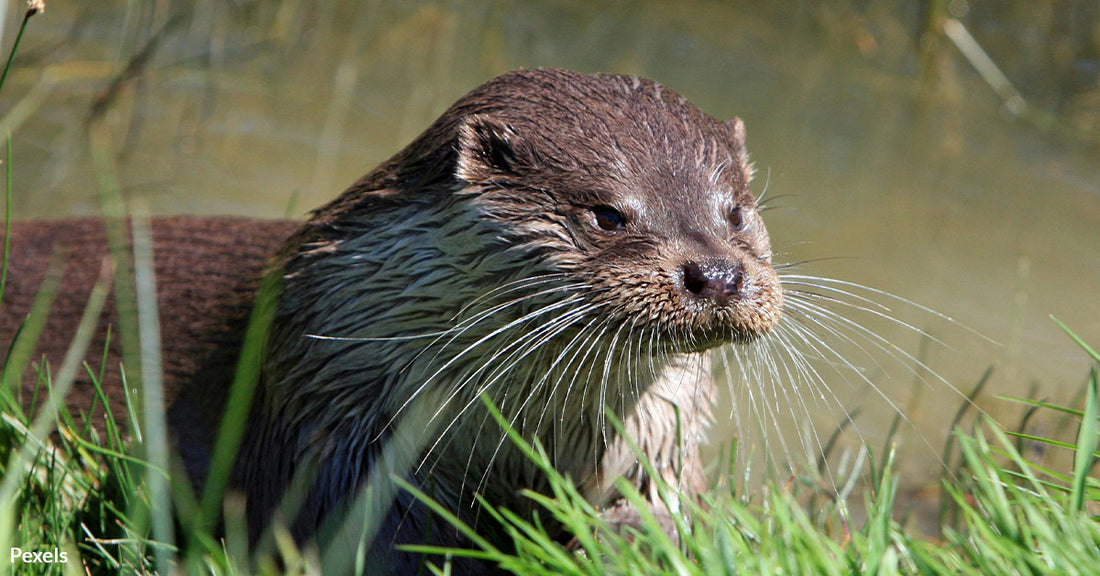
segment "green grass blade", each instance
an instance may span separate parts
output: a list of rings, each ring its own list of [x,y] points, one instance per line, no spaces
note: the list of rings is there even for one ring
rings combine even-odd
[[[37,293],[30,309],[11,347],[0,378],[3,387],[8,390],[13,390],[21,386],[23,374],[33,355],[40,335],[45,326],[49,311],[57,294],[67,258],[67,252],[61,250],[54,253],[48,266],[46,275]]]
[[[1072,510],[1078,512],[1083,511],[1086,481],[1094,463],[1098,440],[1097,431],[1098,407],[1098,384],[1097,367],[1092,367],[1086,401],[1086,407],[1084,416],[1081,420],[1077,442],[1077,446],[1074,464],[1074,475],[1071,494],[1070,505]]]
[[[486,539],[477,533],[472,527],[465,523],[449,510],[418,489],[402,477],[397,475],[391,475],[391,480],[399,487],[407,492],[430,509],[462,534],[483,551],[495,557],[501,556],[501,552]]]
[[[1084,412],[1077,410],[1061,405],[1048,402],[1015,396],[1005,395],[997,395],[996,398],[1037,408],[1059,412],[1071,416],[1082,417]]]
[[[0,89],[1,91],[13,63],[15,55],[21,42],[28,22],[31,17],[38,12],[36,8],[30,8],[24,15],[24,17],[3,70],[0,74]]]
[[[146,472],[152,510],[161,512],[151,515],[154,540],[171,546],[155,546],[157,565],[160,573],[167,574],[176,563],[171,550],[175,542],[173,519],[169,512],[172,508],[167,476],[157,470],[168,470],[169,444],[164,399],[159,318],[157,308],[157,293],[154,272],[153,240],[149,217],[142,204],[135,208],[132,218],[133,252],[139,333],[142,344],[140,351],[142,361],[143,411],[146,457],[152,465]]]
[[[1093,358],[1094,361],[1100,364],[1100,352],[1098,352],[1091,347],[1065,324],[1052,315],[1050,318],[1080,347]]]
[[[257,296],[243,342],[240,356],[216,442],[200,505],[204,530],[212,530],[218,518],[223,496],[235,462],[237,451],[243,435],[260,375],[263,348],[273,319],[278,299],[281,274],[276,271],[265,275],[257,292]]]
[[[1045,436],[1006,431],[1006,434],[1014,438],[1022,440],[1029,441],[1053,447],[1075,450],[1079,444],[1055,440]]]

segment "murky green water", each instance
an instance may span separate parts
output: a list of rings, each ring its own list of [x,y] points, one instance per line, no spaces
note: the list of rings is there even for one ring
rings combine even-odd
[[[942,341],[922,348],[920,334],[854,311],[860,321],[901,351],[864,354],[836,345],[890,401],[886,402],[851,370],[822,371],[837,398],[805,392],[805,407],[779,394],[778,417],[816,420],[825,433],[841,418],[838,406],[864,409],[857,422],[871,442],[887,431],[895,406],[905,412],[929,445],[940,446],[960,397],[932,376],[914,388],[911,353],[946,380],[967,390],[989,365],[996,368],[980,406],[1011,425],[1022,410],[992,395],[1026,395],[1033,384],[1041,397],[1070,402],[1086,375],[1088,361],[1047,317],[1053,313],[1095,346],[1100,343],[1100,155],[1096,143],[1096,61],[1069,58],[1072,70],[1039,57],[1057,27],[1022,10],[963,18],[1035,104],[1081,124],[1093,121],[1093,144],[1025,122],[1012,114],[952,46],[944,45],[937,82],[922,81],[915,37],[916,7],[893,12],[882,2],[860,12],[841,1],[823,9],[790,2],[763,9],[746,2],[613,2],[597,8],[583,2],[284,2],[197,2],[178,21],[142,2],[53,3],[32,21],[0,108],[8,127],[18,106],[30,115],[14,128],[15,205],[20,218],[95,213],[97,204],[86,125],[93,110],[102,109],[112,128],[121,185],[128,196],[146,198],[155,211],[265,216],[303,215],[405,144],[459,95],[500,72],[519,67],[549,66],[638,74],[660,80],[716,117],[742,116],[759,174],[754,189],[773,197],[768,222],[781,262],[803,262],[800,272],[867,285],[934,309],[968,327],[964,329],[921,309],[862,292],[891,307],[890,314]],[[155,37],[147,64],[113,90],[108,86]],[[22,4],[11,3],[3,44],[10,47]]]

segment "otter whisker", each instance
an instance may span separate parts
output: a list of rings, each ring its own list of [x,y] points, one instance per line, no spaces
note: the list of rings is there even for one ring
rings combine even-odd
[[[555,463],[560,464],[561,451],[561,445],[563,441],[566,446],[570,444],[568,437],[563,435],[564,432],[568,432],[575,433],[581,430],[576,428],[568,429],[558,429],[558,425],[562,424],[562,419],[554,418],[554,434],[550,438],[559,440],[547,446],[551,451]],[[505,434],[500,434],[493,453],[493,462],[505,444],[506,438]],[[606,324],[600,330],[591,332],[590,337],[585,341],[597,342],[602,339],[603,335],[606,331]],[[569,408],[568,403],[560,403],[559,407],[554,411],[563,411]],[[536,425],[535,436],[539,436],[538,432],[541,427],[542,415]],[[541,414],[545,414],[550,407],[549,402],[542,407]],[[568,386],[572,387],[575,382],[576,372],[573,372],[573,378]],[[558,376],[558,383],[554,385],[556,389],[561,385],[562,377]],[[580,415],[575,412],[569,415],[572,419]],[[487,480],[487,471],[482,477],[482,483]],[[594,451],[593,456],[596,457],[597,448],[594,447]],[[585,353],[591,352],[592,348],[588,346],[588,350]],[[582,404],[580,412],[584,413],[584,408]],[[520,416],[521,411],[516,414],[516,417]],[[573,358],[578,357],[574,354]],[[514,417],[513,424],[516,422]],[[573,440],[579,440],[574,437]],[[550,395],[552,398],[552,391]]]
[[[608,445],[607,435],[606,418],[602,407],[607,406],[607,390],[612,368],[612,359],[625,325],[623,323],[615,332],[609,344],[606,348],[604,354],[603,371],[599,381],[598,406],[601,407],[597,414],[597,428],[603,436],[602,440],[605,446]],[[582,403],[584,395],[582,393]]]
[[[765,454],[770,456],[771,436],[765,428],[767,422],[772,422],[774,427],[778,425],[778,413],[766,398],[758,398],[758,393],[763,394],[765,390],[765,384],[772,384],[774,393],[775,379],[769,379],[756,369],[759,365],[767,366],[772,359],[770,355],[756,355],[757,362],[748,361],[743,357],[745,350],[733,350],[740,359],[737,365],[742,381],[748,385],[740,387],[748,396],[749,400],[748,404],[754,416],[751,420],[759,427],[759,433],[764,442]],[[777,434],[781,450],[789,456],[791,452],[787,445],[785,435]]]
[[[831,403],[839,408],[843,409],[841,400],[827,384],[825,378],[792,341],[793,337],[805,340],[800,333],[801,329],[797,322],[792,322],[790,326],[778,327],[775,332],[777,341],[781,342],[787,354],[782,356],[787,376],[793,383],[805,382],[819,402]],[[802,429],[813,438],[802,437],[802,446],[805,454],[821,451],[822,443],[815,426],[809,424]],[[802,409],[802,418],[795,417],[797,421],[812,422],[812,413],[804,395],[795,394]],[[831,467],[827,462],[825,468],[831,479],[832,475]],[[856,425],[845,411],[845,416],[855,429]],[[790,372],[790,364],[794,365],[795,375]]]
[[[711,173],[708,179],[708,183],[711,188],[716,187],[719,183],[724,172],[731,164],[731,159],[725,159],[719,163]]]
[[[850,289],[863,290],[904,304],[922,312],[941,319],[991,344],[1000,345],[997,341],[943,313],[905,298],[883,290],[853,282],[824,277],[784,274],[780,276],[781,281],[792,280],[805,281],[806,285],[822,289],[829,289],[856,298],[862,298],[852,292],[833,288],[828,285],[839,285]]]
[[[805,327],[797,322],[792,322],[790,327],[795,329],[794,334],[799,336],[802,344],[810,347],[813,352],[823,359],[829,356],[836,358],[851,372],[857,375],[857,379],[869,386],[896,412],[901,413],[900,409],[866,374],[833,348],[829,343],[819,336],[813,330],[805,329],[798,329]],[[844,376],[844,371],[831,363],[828,363],[839,376]],[[830,332],[839,337],[840,333]]]
[[[855,311],[863,312],[897,325],[915,333],[945,347],[950,348],[947,344],[938,339],[919,328],[892,316],[889,308],[877,303],[874,305],[885,311],[880,311],[866,306],[846,301],[836,296],[803,290],[788,290],[787,294],[790,300],[800,300],[805,303],[809,303],[815,300],[820,300],[848,308]],[[861,297],[843,292],[836,293],[857,298]]]
[[[518,422],[516,419],[525,413],[525,409],[528,403],[539,396],[536,391],[546,382],[553,370],[552,369],[544,374],[531,388],[528,395],[524,398],[523,402],[515,411],[515,416],[510,418],[510,425],[514,426],[521,425],[527,427],[527,422]],[[507,437],[502,433],[489,461],[490,465],[494,460]],[[569,326],[567,325],[559,329],[545,335],[539,340],[548,341]],[[501,374],[507,373],[510,367],[521,360],[522,358],[514,360],[510,366],[500,368]],[[568,347],[555,359],[554,364],[556,366],[568,351]],[[541,415],[535,426],[535,435],[538,436],[538,431],[541,425],[542,417]],[[583,335],[585,331],[583,330],[569,342],[571,344],[578,341],[579,337]],[[551,402],[548,401],[544,403],[544,407],[540,414],[544,414]],[[535,342],[534,348],[541,350],[542,342]],[[479,481],[479,491],[480,485],[486,480],[484,474],[480,483]],[[483,390],[493,383],[492,382],[483,385]],[[553,397],[553,390],[546,396],[549,398]],[[488,473],[489,467],[486,467],[485,473]],[[506,407],[501,406],[502,410]]]
[[[642,341],[636,334],[638,327],[639,317],[635,316],[630,319],[628,329],[627,344],[623,361],[625,369],[624,378],[628,388],[623,392],[633,392],[633,398],[637,398],[640,394],[639,383],[641,376],[641,366],[635,366],[635,362],[639,361],[642,357],[641,349]],[[620,394],[620,413],[625,413],[625,394]],[[635,352],[634,346],[638,346]]]
[[[571,378],[566,386],[563,400],[559,408],[559,415],[555,418],[555,422],[563,422],[566,416],[564,412],[568,407],[573,405],[570,401],[570,397],[577,388],[577,380],[583,380],[586,384],[580,391],[581,397],[577,405],[583,408],[587,406],[586,401],[588,383],[592,381],[592,374],[599,360],[592,353],[598,354],[599,350],[604,347],[607,333],[614,320],[609,316],[596,325],[590,327],[590,335],[578,347],[578,354],[583,348],[583,355],[574,355],[564,374],[570,374]],[[580,369],[574,370],[567,369],[576,361]],[[587,366],[587,373],[582,375],[583,368]]]
[[[547,273],[525,278],[520,278],[503,284],[474,299],[470,302],[462,307],[451,319],[452,322],[483,302],[503,295],[556,281],[568,276],[563,273]],[[579,286],[582,284],[575,284]]]
[[[517,377],[511,370],[518,364],[524,361],[531,352],[536,351],[542,352],[544,344],[566,330],[589,314],[599,305],[589,305],[569,310],[557,317],[543,324],[536,329],[523,335],[517,340],[503,342],[493,354],[472,372],[468,372],[453,388],[451,395],[442,405],[447,406],[467,387],[473,383],[488,368],[492,368],[486,380],[481,381],[476,392],[468,395],[469,400],[459,411],[459,415],[475,403],[480,394],[490,389],[494,383],[506,376]],[[538,363],[532,362],[527,364],[529,370]],[[526,375],[520,374],[518,380],[522,381]]]
[[[561,424],[569,416],[563,412],[572,405],[568,400],[570,396],[577,388],[577,381],[582,380],[584,384],[580,388],[580,399],[577,404],[581,409],[582,415],[586,415],[593,419],[595,429],[599,428],[603,408],[599,405],[591,405],[587,400],[589,385],[593,382],[595,369],[600,363],[599,356],[601,352],[605,354],[610,353],[609,340],[607,336],[613,326],[612,317],[608,317],[603,320],[593,332],[593,337],[588,340],[584,354],[581,358],[582,369],[586,366],[588,370],[582,376],[582,370],[577,370],[573,372],[572,377],[566,389],[565,400],[561,407],[561,417],[556,420]],[[599,446],[593,445],[594,451],[598,450]],[[593,453],[593,457],[598,459],[597,455]],[[588,414],[582,414],[587,410]]]
[[[538,397],[538,392],[554,372],[561,360],[568,351],[568,347],[562,351],[548,367],[543,370],[541,376],[530,376],[532,383],[529,387],[528,393],[516,414],[526,414],[524,409],[528,403]],[[579,310],[575,318],[570,318],[570,324],[562,326],[558,329],[543,335],[537,340],[533,340],[528,348],[542,352],[545,344],[551,341],[586,315],[591,317],[593,311],[598,310],[601,306],[597,304],[583,310]],[[518,355],[513,359],[508,359],[494,370],[495,379],[510,372],[512,367],[522,361],[529,352],[520,350],[524,354]],[[585,330],[583,325],[582,330],[570,341],[570,345],[584,335]],[[555,390],[551,390],[547,397],[552,398]],[[538,432],[537,425],[534,432]],[[548,406],[551,402],[544,403]]]
[[[538,317],[562,308],[566,308],[583,301],[580,297],[574,295],[527,313],[495,329],[467,346],[436,369],[415,388],[408,398],[399,405],[398,409],[387,424],[387,427],[393,423],[392,419],[397,417],[413,400],[421,395],[437,378],[465,356],[478,347],[499,335],[505,333]],[[448,344],[454,342],[453,338]]]
[[[525,295],[491,307],[465,319],[459,323],[444,330],[414,335],[379,337],[349,337],[314,334],[306,334],[305,337],[320,340],[344,342],[395,342],[408,341],[426,338],[434,338],[433,342],[426,345],[411,359],[404,364],[400,371],[406,371],[424,354],[435,347],[444,338],[450,336],[448,343],[438,348],[436,356],[452,342],[479,323],[508,308],[520,305],[527,301],[550,294],[583,288],[584,284],[576,283],[575,284],[559,285],[552,289]],[[497,295],[554,281],[559,274],[552,274],[535,278],[529,283],[527,278],[507,284],[512,290],[501,292]],[[452,319],[457,318],[457,313]]]
[[[933,370],[912,355],[868,328],[849,318],[814,302],[818,298],[875,315],[877,311],[860,304],[838,301],[835,297],[790,290],[787,301],[790,322],[782,323],[773,333],[775,338],[788,342],[784,347],[794,357],[799,348],[789,343],[790,338],[797,337],[802,347],[823,359],[832,358],[839,361],[839,365],[828,363],[836,374],[847,380],[851,373],[860,381],[871,388],[903,421],[912,426],[911,420],[889,396],[850,360],[843,355],[810,327],[815,327],[831,338],[851,345],[878,365],[877,356],[857,341],[857,337],[870,344],[922,380],[926,372],[954,393],[966,398],[961,392]],[[800,361],[804,368],[800,370],[806,377],[802,380],[810,384],[821,394],[827,391],[831,402],[839,408],[844,409],[835,393],[825,383],[824,377],[808,361]],[[930,441],[922,435],[919,440],[932,452],[936,452]],[[903,322],[894,322],[921,334],[925,333]],[[858,295],[852,295],[838,289],[834,293],[859,299]],[[850,424],[855,425],[845,409],[845,416]],[[804,352],[798,352],[797,357],[805,356]],[[895,320],[887,315],[886,320]]]
[[[791,331],[777,327],[775,334],[775,343],[784,353],[777,353],[770,359],[771,373],[777,375],[771,379],[772,389],[782,391],[786,404],[790,409],[795,422],[802,422],[806,425],[798,427],[799,440],[804,454],[819,453],[822,445],[821,440],[812,424],[812,413],[804,395],[798,392],[805,385],[821,401],[826,401],[826,393],[839,405],[839,401],[825,383],[824,377],[792,342],[792,336],[797,336],[797,330]],[[780,438],[786,438],[776,422],[775,431]],[[794,411],[796,406],[801,407],[801,418]],[[789,461],[794,457],[785,445]],[[783,377],[779,376],[779,366],[782,366]],[[785,386],[781,384],[784,377],[789,384]],[[774,363],[776,358],[781,362],[778,366]],[[792,394],[797,402],[791,400]]]
[[[456,383],[452,385],[449,393],[432,416],[434,420],[442,411],[487,369],[492,368],[489,381],[481,384],[475,394],[469,394],[469,399],[459,412],[461,413],[478,401],[479,395],[489,389],[491,385],[505,375],[530,352],[538,349],[537,342],[545,333],[551,337],[566,329],[575,322],[583,318],[595,305],[587,305],[576,308],[568,308],[569,303],[555,303],[534,311],[530,314],[532,318],[565,307],[564,313],[542,325],[535,330],[524,334],[518,339],[504,342],[493,354],[486,359],[472,372],[468,372]],[[494,336],[506,332],[498,330],[475,343],[454,358],[451,362],[455,361],[463,354],[474,347],[490,340]],[[501,363],[497,362],[504,353],[511,352]],[[527,346],[532,342],[536,342],[535,346]],[[436,374],[442,373],[443,367]]]
[[[551,397],[558,395],[563,385],[565,389],[560,401],[543,407],[535,432],[537,436],[541,428],[543,419],[552,407],[552,420],[551,439],[564,439],[581,432],[584,428],[589,408],[583,401],[576,403],[570,399],[582,374],[584,367],[588,366],[590,372],[597,361],[589,357],[600,349],[612,322],[611,318],[604,318],[600,323],[585,325],[584,338],[576,340],[571,346],[572,350],[563,351],[571,354],[555,380],[553,387],[547,394]],[[562,441],[555,441],[553,445],[553,455],[555,464],[560,463]],[[568,429],[565,424],[572,419],[573,426]],[[598,451],[598,446],[592,448]]]
[[[506,301],[479,312],[465,319],[447,332],[451,336],[445,343],[434,342],[425,349],[439,345],[433,358],[433,363],[446,350],[460,338],[480,324],[510,308],[514,307],[546,297],[556,297],[561,293],[583,288],[583,284],[578,283],[546,289]],[[483,340],[523,323],[540,314],[540,308],[514,320]],[[576,302],[579,297],[571,294],[567,299],[553,300],[548,304],[561,306]]]
[[[794,418],[795,422],[803,421],[808,422],[809,410],[805,403],[805,399],[799,392],[804,381],[810,383],[811,388],[816,388],[811,384],[814,380],[812,367],[805,363],[792,347],[790,341],[778,326],[773,334],[775,343],[781,345],[786,354],[766,354],[765,365],[772,376],[768,380],[775,403],[773,408],[770,403],[765,403],[773,417],[782,410],[781,406],[787,406],[793,412],[796,406],[801,406],[803,412],[808,417],[804,419]],[[781,440],[781,445],[788,460],[793,459],[793,454],[787,444],[785,436],[779,431],[778,422],[773,420],[775,428]],[[800,436],[800,442],[804,451],[810,450],[804,438]],[[782,397],[783,403],[778,402]]]
[[[832,296],[823,296],[814,292],[792,291],[791,298],[792,309],[805,311],[809,317],[817,316],[832,325],[845,328],[855,334],[859,334],[923,381],[926,373],[930,375],[939,383],[945,386],[964,401],[973,405],[969,397],[921,361],[895,344],[848,317],[811,302],[813,299],[820,298],[855,310],[862,311],[911,331],[924,338],[949,348],[948,346],[926,332],[888,314],[882,314],[859,305],[843,301]],[[906,304],[911,304],[923,312],[928,312],[957,326],[968,329],[946,316],[883,291],[864,287],[855,283],[812,277],[799,277],[820,282],[808,284],[813,287],[831,291],[835,294],[865,300],[861,297],[846,290],[830,287],[827,283],[838,284],[849,288],[864,289],[881,296],[892,298]],[[869,358],[873,355],[859,347]],[[836,336],[840,335],[839,330],[831,333]],[[846,339],[849,343],[856,344],[852,339]]]
[[[533,352],[543,353],[542,344],[564,331],[588,314],[596,305],[591,305],[570,310],[540,326],[536,330],[523,335],[519,340],[503,343],[492,356],[470,373],[466,374],[458,384],[454,386],[450,397],[441,403],[441,407],[431,419],[438,417],[443,408],[448,406],[489,367],[493,369],[488,375],[488,381],[481,381],[476,391],[468,396],[466,403],[455,412],[455,416],[426,453],[431,454],[447,436],[446,431],[457,424],[462,415],[478,402],[479,395],[492,388],[497,381],[506,376],[517,376],[510,371]],[[507,404],[507,393],[511,391],[505,388],[505,396],[496,396],[495,400],[502,412],[507,414],[512,411]],[[516,411],[517,415],[522,414],[526,404],[533,395],[529,395]],[[538,363],[532,362],[527,365],[529,370]],[[489,459],[488,465],[495,459],[495,452]],[[496,362],[500,357],[507,353],[502,362]],[[518,381],[522,381],[526,375],[521,374]],[[513,417],[511,423],[514,427],[517,423]],[[472,464],[468,459],[467,468]],[[488,414],[483,416],[487,420]]]
[[[843,329],[851,330],[853,334],[859,333],[864,327],[854,322],[850,325],[843,322],[843,317],[823,307],[816,305],[811,302],[800,301],[793,297],[788,299],[789,310],[793,315],[801,315],[800,320],[810,323],[824,331],[829,335],[853,346],[863,354],[874,362],[877,367],[883,368],[873,354],[853,338],[844,333]],[[903,363],[888,346],[889,342],[875,334],[869,332],[864,339],[899,363]]]
[[[576,379],[576,370],[570,370],[574,363],[578,358],[582,350],[586,350],[585,355],[592,350],[592,345],[598,342],[608,324],[612,322],[612,317],[601,319],[599,324],[594,326],[590,324],[586,325],[564,346],[551,364],[551,368],[545,372],[544,376],[536,382],[534,389],[544,386],[555,372],[555,368],[565,360],[561,370],[556,372],[553,385],[547,393],[547,397],[555,397],[563,383],[566,375],[572,373],[573,377],[562,400],[558,405],[558,410],[566,410],[569,406],[569,390]],[[543,421],[552,403],[548,402],[540,413],[534,432],[538,436]],[[584,365],[584,357],[579,362]]]
[[[756,197],[756,203],[758,210],[762,211],[767,209],[767,204],[777,198],[776,196],[768,196],[770,185],[771,168],[769,166],[765,172],[765,180],[761,191]]]
[[[447,331],[440,337],[450,335],[450,339],[438,348],[433,360],[437,359],[443,351],[460,337],[480,323],[508,309],[542,297],[556,295],[561,292],[579,289],[585,286],[580,283],[573,283],[559,286],[524,295],[493,306],[469,317]],[[409,366],[422,355],[439,343],[439,338],[422,349],[409,363]]]
[[[794,391],[801,387],[799,382],[805,382],[815,389],[819,389],[817,382],[824,382],[821,376],[799,353],[782,327],[777,326],[776,330],[760,342],[749,344],[744,350],[732,349],[740,359],[738,370],[742,375],[742,379],[762,385],[758,388],[750,384],[742,389],[748,394],[750,407],[758,416],[753,420],[760,424],[771,421],[782,449],[789,459],[793,456],[785,436],[779,429],[777,417],[780,410],[778,400],[782,397],[785,404],[793,410],[796,405],[801,407],[801,411],[805,418],[795,417],[795,421],[809,421],[811,413],[802,396]],[[801,442],[804,452],[809,453],[812,445],[821,445],[815,431],[811,430],[812,439],[803,436]],[[764,392],[768,389],[763,384],[770,385],[771,395],[775,400],[775,405],[770,401],[755,398],[754,389]],[[761,434],[766,444],[772,435],[761,429]],[[734,410],[733,414],[740,426],[740,414]],[[729,372],[729,362],[723,354],[723,360]],[[764,371],[758,371],[753,367],[762,367]],[[750,353],[753,359],[746,358]],[[760,413],[762,408],[767,414]]]
[[[968,397],[922,361],[893,343],[862,325],[840,314],[806,300],[801,301],[797,298],[791,298],[792,310],[803,312],[805,318],[815,322],[824,329],[829,329],[829,333],[855,346],[872,359],[873,355],[852,339],[842,334],[840,328],[850,330],[853,335],[859,335],[900,364],[923,381],[925,373],[929,374],[939,383],[945,386],[961,398],[972,404]],[[917,334],[924,336],[935,342],[939,341],[914,328]],[[902,326],[909,326],[904,323],[898,323]],[[828,328],[835,325],[836,330]]]
[[[847,291],[832,288],[809,281],[803,281],[789,275],[781,274],[779,276],[785,291],[785,295],[803,295],[809,297],[818,297],[842,305],[851,306],[870,313],[876,311],[889,314],[892,310],[884,304],[863,296]],[[841,296],[849,297],[859,301],[862,305],[854,304],[836,296],[831,296],[810,290],[798,290],[793,287],[803,286],[812,289],[832,292]]]
[[[436,331],[421,334],[402,336],[378,337],[353,337],[331,336],[316,334],[305,334],[304,337],[312,339],[345,342],[394,342],[409,341],[427,338],[435,338],[447,335],[452,329]]]

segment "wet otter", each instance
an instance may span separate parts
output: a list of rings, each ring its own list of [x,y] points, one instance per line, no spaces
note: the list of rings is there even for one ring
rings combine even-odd
[[[783,295],[771,263],[770,241],[749,188],[750,171],[741,120],[716,121],[658,83],[634,77],[580,74],[561,70],[525,70],[499,76],[460,99],[415,141],[319,210],[284,243],[273,264],[282,275],[282,291],[265,354],[261,383],[233,479],[246,495],[252,530],[266,526],[289,485],[304,482],[305,495],[290,522],[298,539],[312,535],[329,517],[343,515],[372,472],[396,472],[469,521],[475,518],[474,493],[517,511],[529,506],[518,490],[546,488],[538,470],[507,441],[478,399],[485,395],[524,437],[542,442],[557,468],[582,485],[595,503],[613,500],[611,481],[622,475],[650,493],[650,483],[623,442],[604,421],[604,406],[612,408],[661,473],[689,496],[701,489],[703,480],[698,448],[709,418],[712,386],[705,349],[752,339],[768,331],[781,316]],[[413,573],[420,559],[392,551],[395,542],[459,543],[458,538],[403,491],[386,500],[372,555],[398,573]],[[181,393],[169,418],[187,446],[202,444],[195,402]],[[224,358],[213,372],[204,361],[176,379],[183,390],[224,380]],[[161,294],[162,316],[171,317],[176,296]],[[254,275],[232,286],[234,295],[255,289]],[[235,298],[226,317],[242,318],[242,298]],[[233,243],[243,224],[216,233]],[[264,247],[283,224],[266,224]],[[257,273],[259,260],[252,254],[245,275]],[[236,330],[222,329],[218,337],[229,342]]]

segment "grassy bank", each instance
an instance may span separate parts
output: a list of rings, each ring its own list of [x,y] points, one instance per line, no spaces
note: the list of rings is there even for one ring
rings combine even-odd
[[[621,489],[643,510],[639,529],[612,530],[569,481],[557,475],[539,447],[524,446],[552,479],[552,495],[529,494],[540,506],[537,517],[526,518],[486,505],[486,521],[493,533],[507,535],[506,542],[485,540],[463,525],[477,550],[419,549],[436,555],[442,574],[450,558],[462,555],[481,558],[519,574],[1100,574],[1100,482],[1092,472],[1097,454],[1097,377],[1093,369],[1084,411],[1042,406],[1069,414],[1079,425],[1076,446],[1028,436],[1052,450],[1074,450],[1073,470],[1050,470],[1019,455],[1014,436],[988,420],[955,436],[961,467],[942,481],[942,496],[947,504],[935,538],[907,523],[905,504],[897,499],[898,479],[891,466],[896,454],[868,454],[864,465],[850,472],[862,485],[864,519],[854,519],[849,503],[810,478],[794,474],[787,481],[749,490],[731,474],[698,505],[691,504],[674,517],[679,541],[669,537],[626,484]],[[63,409],[32,420],[23,413],[12,388],[4,388],[0,439],[4,497],[0,505],[0,547],[9,555],[17,548],[33,555],[0,562],[0,573],[169,573],[169,566],[180,566],[186,574],[327,573],[333,569],[333,551],[296,550],[284,532],[276,530],[270,546],[258,554],[245,546],[237,500],[227,500],[225,537],[217,536],[210,524],[196,521],[195,501],[181,476],[150,465],[145,434],[123,439],[109,414],[102,429],[89,427]],[[157,519],[171,521],[173,514],[153,501],[150,478],[171,479],[179,529],[169,540],[153,537]],[[338,563],[360,573],[371,573],[354,549],[336,551]],[[569,538],[551,538],[544,527],[554,522],[566,527]],[[55,378],[41,371],[42,385],[56,388],[66,372],[64,366]],[[46,554],[65,563],[45,563]],[[130,416],[140,422],[136,409]]]

